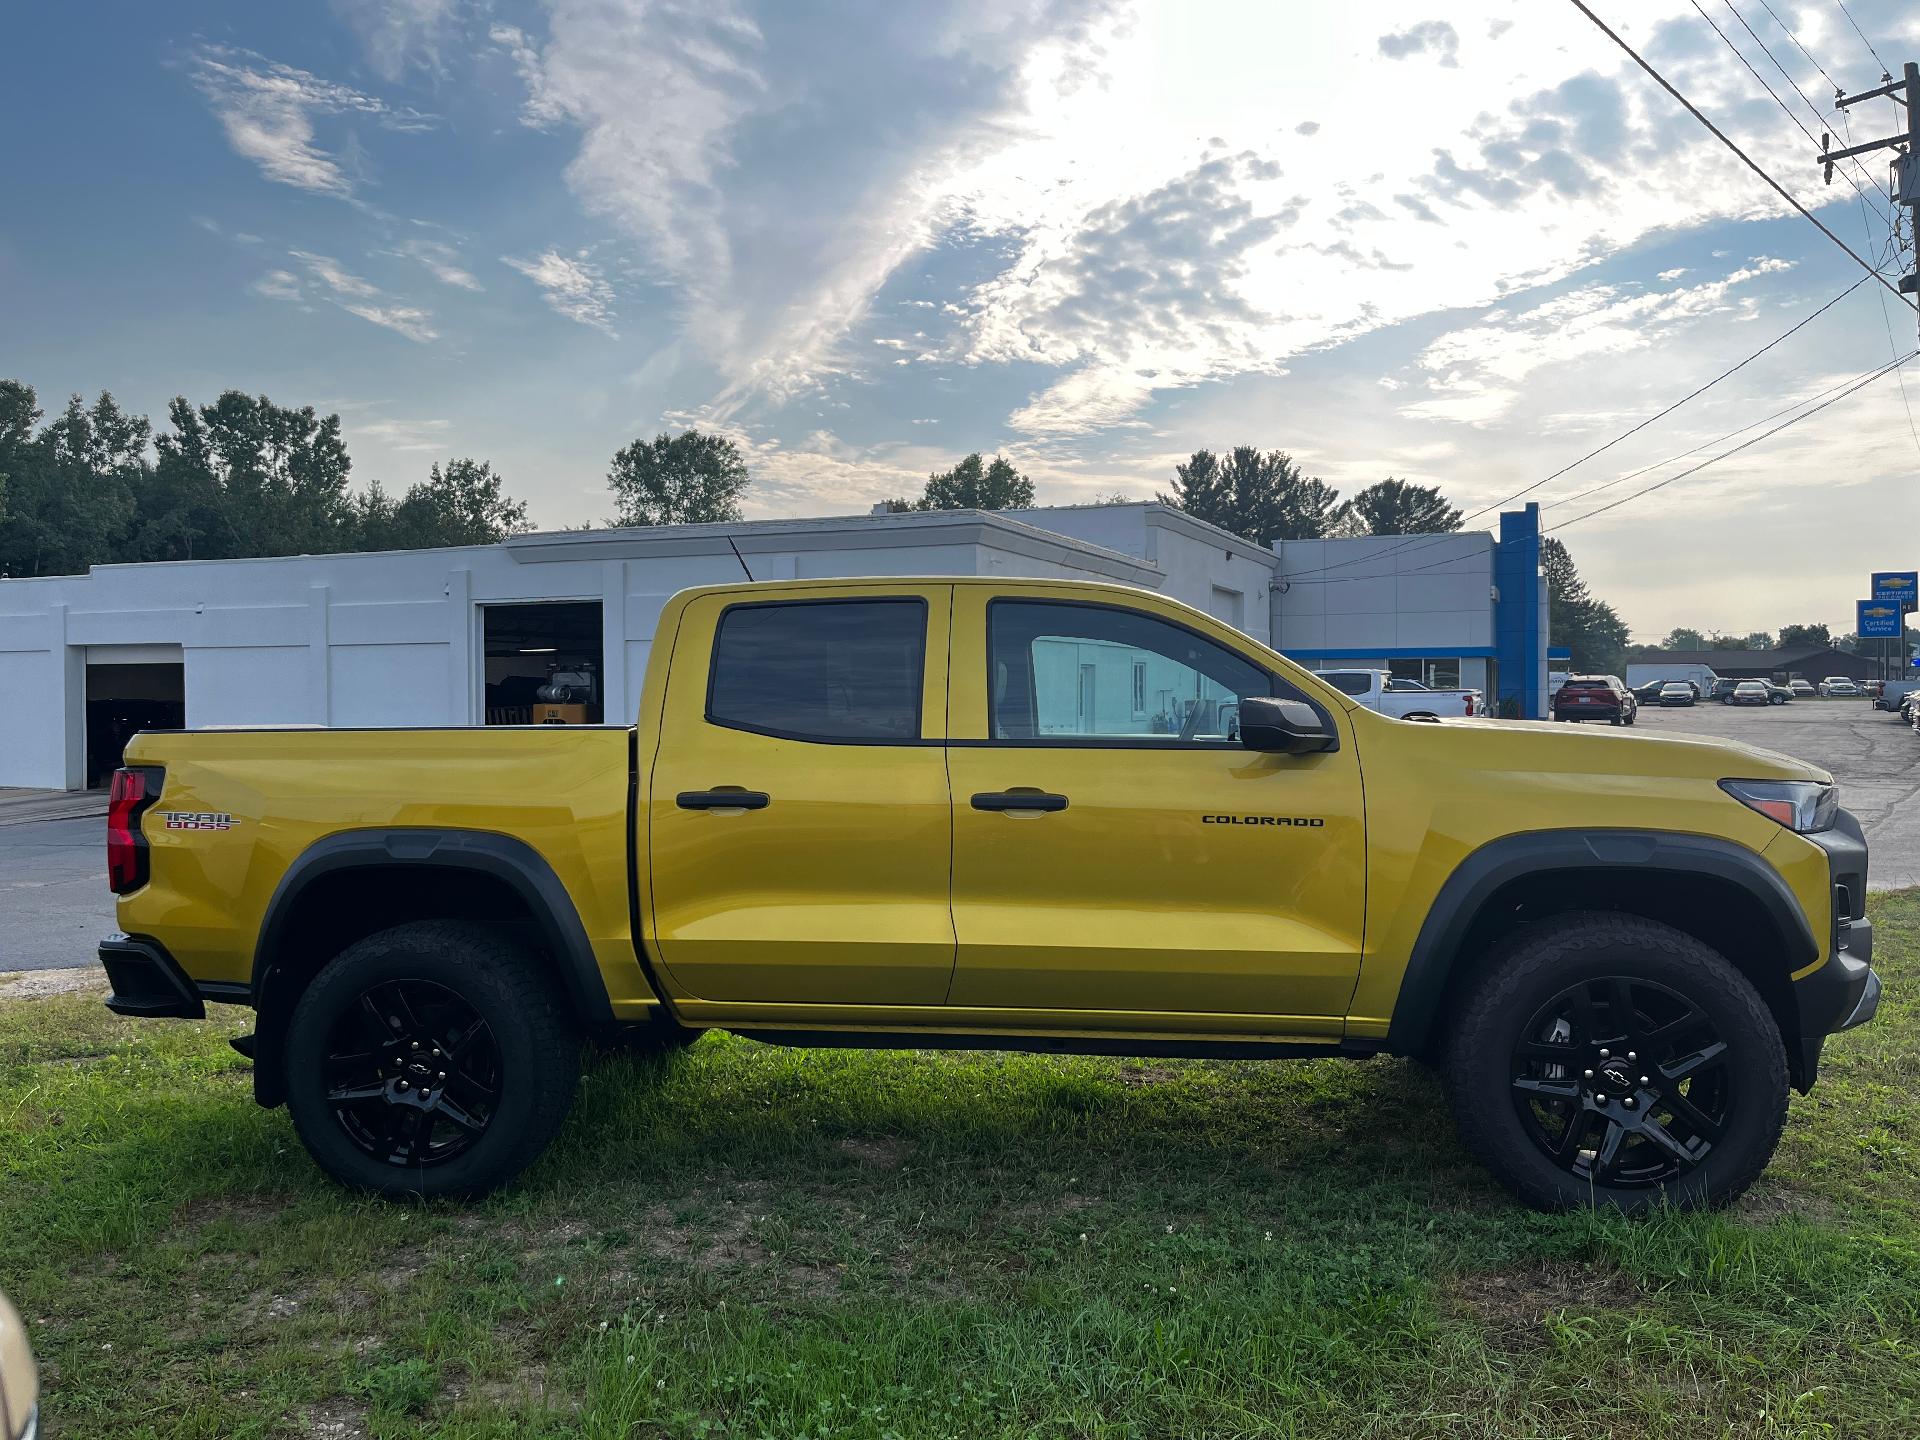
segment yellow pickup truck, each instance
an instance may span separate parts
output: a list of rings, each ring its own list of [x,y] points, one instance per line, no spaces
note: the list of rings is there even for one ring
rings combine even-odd
[[[985,1048],[1190,1057],[1410,1056],[1440,1067],[1466,1146],[1530,1205],[1719,1204],[1742,1192],[1773,1154],[1791,1086],[1811,1087],[1825,1036],[1870,1018],[1880,995],[1864,913],[1867,847],[1823,771],[1739,744],[1478,720],[1419,722],[1381,717],[1242,633],[1158,594],[1084,582],[935,578],[749,584],[683,591],[663,610],[635,727],[157,732],[136,737],[111,792],[108,857],[122,931],[100,946],[118,1013],[201,1017],[207,1001],[253,1006],[256,1032],[240,1040],[262,1105],[285,1105],[316,1163],[341,1182],[386,1193],[478,1194],[509,1180],[543,1151],[568,1113],[584,1037],[670,1047],[715,1027],[785,1045]]]

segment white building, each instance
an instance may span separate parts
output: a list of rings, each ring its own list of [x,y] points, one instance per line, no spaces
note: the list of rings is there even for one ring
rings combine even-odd
[[[667,598],[687,586],[737,580],[909,574],[989,574],[1100,579],[1161,590],[1323,668],[1330,657],[1401,667],[1444,651],[1464,666],[1499,651],[1502,607],[1491,600],[1503,549],[1483,536],[1443,537],[1463,568],[1445,591],[1377,541],[1282,543],[1275,554],[1163,505],[1135,504],[990,513],[959,511],[528,535],[494,545],[408,552],[98,566],[82,576],[0,580],[0,785],[72,788],[103,783],[129,733],[141,728],[261,724],[391,726],[526,723],[553,672],[587,679],[575,718],[625,720],[635,713],[655,624]],[[1132,713],[1159,700],[1152,673],[1130,675]],[[1349,581],[1307,585],[1350,555],[1371,556]]]

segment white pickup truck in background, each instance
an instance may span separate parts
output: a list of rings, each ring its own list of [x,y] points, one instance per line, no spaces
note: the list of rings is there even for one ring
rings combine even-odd
[[[1469,717],[1486,714],[1482,692],[1472,689],[1433,689],[1414,681],[1393,679],[1388,672],[1368,669],[1338,669],[1316,672],[1326,681],[1344,694],[1377,713],[1398,718],[1427,719]]]

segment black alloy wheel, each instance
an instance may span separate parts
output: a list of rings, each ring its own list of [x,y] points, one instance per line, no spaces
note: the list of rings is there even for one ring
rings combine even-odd
[[[500,1080],[499,1052],[491,1030],[471,1005],[450,989],[422,979],[395,979],[371,986],[337,1019],[329,1036],[325,1064],[328,1102],[345,1135],[366,1155],[385,1164],[415,1169],[444,1164],[466,1153],[485,1133],[496,1109]]]
[[[456,920],[411,921],[367,936],[342,949],[305,987],[288,1020],[283,1056],[288,1110],[300,1139],[321,1169],[340,1183],[390,1196],[481,1195],[511,1180],[536,1158],[561,1129],[577,1084],[581,1036],[557,977],[543,957],[497,927]]]
[[[1569,985],[1536,1011],[1514,1046],[1511,1059],[1512,1099],[1527,1135],[1552,1162],[1581,1181],[1613,1187],[1648,1187],[1668,1184],[1697,1167],[1725,1135],[1734,1103],[1730,1048],[1705,1012],[1672,988],[1644,979],[1608,975]]]

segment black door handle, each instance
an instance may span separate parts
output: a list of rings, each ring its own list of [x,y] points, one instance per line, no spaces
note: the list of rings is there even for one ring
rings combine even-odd
[[[1068,808],[1069,800],[1065,795],[1047,793],[1036,790],[1016,790],[1004,792],[980,792],[971,797],[971,806],[979,811],[1001,812],[1016,811],[1059,812]]]
[[[757,810],[767,808],[771,800],[767,793],[737,789],[720,789],[716,790],[680,792],[676,798],[677,807],[689,810],[709,810],[730,809]]]

